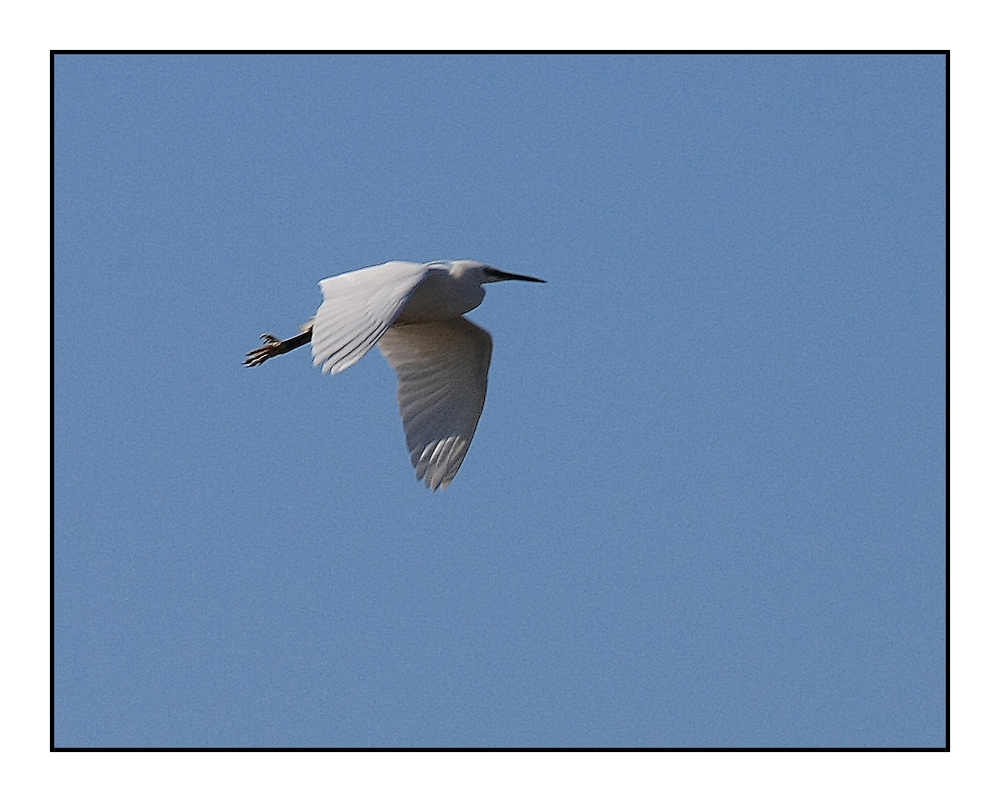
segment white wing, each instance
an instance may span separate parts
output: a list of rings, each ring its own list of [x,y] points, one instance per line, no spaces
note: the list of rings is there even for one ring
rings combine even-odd
[[[493,340],[488,332],[462,317],[444,321],[396,326],[388,330],[379,342],[380,349],[396,372],[399,380],[398,399],[408,446],[417,477],[433,490],[447,488],[459,470],[471,443],[484,406]]]
[[[324,279],[320,284],[324,299],[314,319],[312,337],[313,365],[322,367],[324,373],[339,373],[359,361],[383,335],[403,310],[415,290],[427,275],[428,267],[417,263],[395,261]]]

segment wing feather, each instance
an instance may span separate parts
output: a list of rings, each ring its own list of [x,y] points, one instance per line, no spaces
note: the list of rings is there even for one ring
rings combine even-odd
[[[417,477],[433,490],[447,488],[459,470],[473,438],[484,406],[493,340],[488,332],[462,317],[442,321],[394,326],[385,332],[378,344],[380,349],[396,372],[399,381],[398,400],[411,459]]]
[[[324,279],[320,284],[324,299],[315,317],[312,336],[313,365],[322,367],[324,373],[339,373],[355,364],[379,341],[403,310],[416,289],[427,275],[428,268],[423,264],[396,261]]]

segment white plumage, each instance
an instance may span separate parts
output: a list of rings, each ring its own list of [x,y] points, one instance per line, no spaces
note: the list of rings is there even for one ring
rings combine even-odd
[[[408,447],[417,477],[433,489],[447,487],[455,476],[471,443],[485,403],[488,371],[492,352],[492,338],[486,330],[460,316],[449,320],[394,326],[385,332],[378,346],[398,375],[398,400]]]
[[[303,334],[283,342],[265,334],[266,345],[249,353],[246,365],[254,366],[312,340],[313,364],[334,375],[355,364],[377,343],[399,379],[398,400],[415,475],[433,490],[447,488],[457,473],[468,451],[484,406],[493,340],[488,332],[461,316],[480,305],[485,294],[481,284],[507,280],[517,280],[543,283],[541,279],[504,272],[475,261],[459,260],[424,264],[395,261],[328,278],[320,282],[324,300],[311,324],[307,324]]]

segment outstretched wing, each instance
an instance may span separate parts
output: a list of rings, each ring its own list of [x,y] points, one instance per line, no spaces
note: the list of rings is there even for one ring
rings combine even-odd
[[[417,263],[395,261],[324,279],[320,284],[324,299],[315,317],[311,340],[314,366],[322,366],[324,373],[338,373],[350,367],[364,356],[394,322],[427,274],[429,268]]]
[[[396,372],[399,380],[398,399],[408,446],[417,477],[433,490],[447,488],[459,470],[471,443],[484,406],[493,340],[488,332],[460,316],[445,321],[397,326],[389,329],[379,342],[380,349]]]

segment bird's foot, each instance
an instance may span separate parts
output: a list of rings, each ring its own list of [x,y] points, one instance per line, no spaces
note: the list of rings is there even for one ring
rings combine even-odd
[[[286,349],[282,347],[286,344],[270,334],[262,334],[260,338],[265,341],[265,345],[248,353],[244,365],[249,367],[253,367],[261,364],[271,357],[284,353]]]

